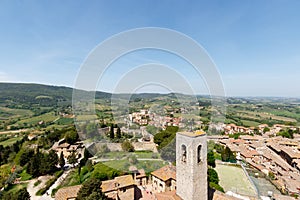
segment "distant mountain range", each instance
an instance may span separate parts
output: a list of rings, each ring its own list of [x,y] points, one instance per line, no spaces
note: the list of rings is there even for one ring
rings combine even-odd
[[[6,102],[10,104],[13,103],[19,104],[17,103],[36,103],[40,104],[47,101],[47,104],[55,104],[58,102],[71,102],[72,100],[73,88],[62,86],[54,86],[46,85],[31,83],[0,83],[0,103],[2,104]],[[140,93],[138,94],[114,94],[113,97],[120,98],[128,98],[130,95],[131,100],[136,98],[145,99],[157,98],[161,97],[176,98],[177,96],[183,94],[171,93],[166,94],[154,93]],[[258,102],[271,101],[280,102],[284,101],[293,102],[299,102],[299,98],[295,98],[257,97],[237,97],[235,98],[231,97],[227,97],[230,104],[230,99],[239,100],[251,101]],[[97,91],[95,94],[96,99],[102,98],[103,99],[108,99],[112,97],[112,93]],[[92,94],[92,92],[84,91],[80,90],[81,96]],[[197,95],[198,98],[204,98],[210,99],[209,95]],[[189,96],[188,94],[183,96]]]

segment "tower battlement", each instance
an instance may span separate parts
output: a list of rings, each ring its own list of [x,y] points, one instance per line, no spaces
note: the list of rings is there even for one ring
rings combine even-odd
[[[194,132],[178,132],[177,134],[185,135],[186,136],[193,137],[206,136],[206,132],[205,132],[201,130],[198,130]]]

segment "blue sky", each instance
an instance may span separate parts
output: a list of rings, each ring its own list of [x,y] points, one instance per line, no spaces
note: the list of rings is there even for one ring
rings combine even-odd
[[[87,56],[90,51],[106,38],[125,30],[149,26],[173,29],[191,37],[204,47],[217,66],[222,77],[227,95],[240,96],[300,96],[300,11],[300,1],[275,1],[248,0],[242,1],[237,0],[227,1],[133,1],[12,1],[0,1],[0,82],[31,82],[55,85],[73,86],[81,64]],[[99,90],[112,91],[114,85],[124,72],[117,67],[124,66],[128,69],[152,60],[167,64],[177,69],[193,82],[197,93],[207,93],[203,81],[199,81],[189,70],[189,66],[179,59],[165,53],[154,51],[135,52],[117,61],[107,73],[99,85]],[[161,90],[156,88],[152,91]]]

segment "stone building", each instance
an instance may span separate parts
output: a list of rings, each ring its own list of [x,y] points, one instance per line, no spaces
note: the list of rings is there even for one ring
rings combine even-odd
[[[177,187],[176,194],[184,200],[207,200],[208,196],[207,191],[208,191],[207,180],[207,138],[205,132],[201,131],[194,132],[180,132],[176,134],[176,183]]]
[[[118,200],[134,200],[135,198],[134,193],[136,185],[132,177],[132,175],[125,175],[123,176],[116,177],[112,180],[102,181],[102,183],[101,187],[102,191],[109,199]]]
[[[176,167],[172,165],[167,165],[151,173],[152,177],[152,186],[153,192],[166,192],[176,190]]]

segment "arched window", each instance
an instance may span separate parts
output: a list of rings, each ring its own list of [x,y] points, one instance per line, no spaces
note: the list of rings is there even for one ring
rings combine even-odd
[[[197,162],[200,163],[201,161],[201,151],[202,145],[199,145],[197,149]]]
[[[186,162],[187,154],[186,150],[186,146],[185,145],[181,145],[181,160],[182,162]]]

